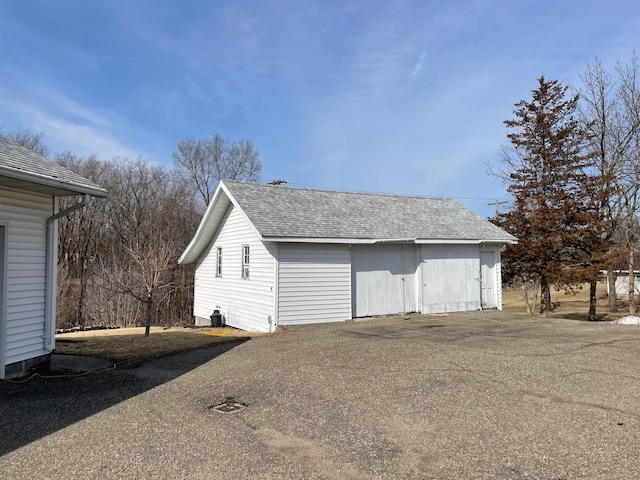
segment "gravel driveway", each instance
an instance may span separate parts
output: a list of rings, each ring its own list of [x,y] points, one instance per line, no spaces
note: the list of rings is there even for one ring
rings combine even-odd
[[[246,343],[209,348],[82,378],[35,380],[23,385],[0,384],[0,479],[67,478],[254,479],[467,478],[622,479],[640,477],[640,327],[514,316],[493,311],[470,314],[395,318],[291,328],[280,334],[252,339]],[[247,406],[236,413],[218,413],[209,408],[229,398]]]

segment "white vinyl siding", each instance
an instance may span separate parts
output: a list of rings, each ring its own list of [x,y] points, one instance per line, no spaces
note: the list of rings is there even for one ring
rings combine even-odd
[[[353,245],[351,249],[353,316],[358,317],[414,312],[418,310],[417,300],[417,289],[418,247],[414,245],[390,244],[378,245]]]
[[[422,313],[436,313],[480,310],[480,254],[478,245],[420,245],[422,288]]]
[[[44,349],[45,322],[45,270],[46,248],[46,220],[52,214],[53,200],[51,196],[0,187],[0,221],[7,223],[8,232],[6,319],[0,319],[5,321],[5,364],[10,364],[49,353]]]
[[[280,243],[278,250],[278,325],[287,325],[333,322],[343,321],[351,318],[351,276],[349,247],[345,245],[317,244],[298,244]]]
[[[194,315],[207,320],[218,307],[227,325],[250,331],[270,331],[269,318],[273,319],[274,311],[274,267],[273,244],[263,244],[240,210],[231,204],[221,223],[221,227],[210,244],[196,264],[194,295]],[[243,261],[243,247],[250,246],[251,258],[251,267],[250,278],[242,279]],[[221,275],[217,276],[217,248],[222,248],[222,262]]]

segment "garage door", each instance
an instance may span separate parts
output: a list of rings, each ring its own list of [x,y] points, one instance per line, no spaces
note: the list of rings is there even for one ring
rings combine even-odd
[[[418,261],[416,246],[412,245],[392,244],[382,245],[353,245],[351,251],[353,312],[355,317],[412,312],[417,310],[416,275]]]
[[[481,291],[480,272],[480,253],[478,245],[420,245],[422,288],[422,313],[436,313],[480,310],[480,295]]]

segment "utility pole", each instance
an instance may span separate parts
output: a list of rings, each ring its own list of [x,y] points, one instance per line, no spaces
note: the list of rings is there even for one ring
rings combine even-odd
[[[497,201],[486,204],[488,205],[495,205],[495,218],[497,218],[499,213],[499,205],[509,203],[506,201],[501,201],[495,200]]]

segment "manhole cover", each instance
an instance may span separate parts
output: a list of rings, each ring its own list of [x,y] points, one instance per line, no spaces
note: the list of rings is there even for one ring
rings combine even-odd
[[[241,410],[245,408],[246,404],[241,403],[234,401],[232,402],[224,402],[220,404],[209,407],[209,409],[220,413],[233,413]]]

